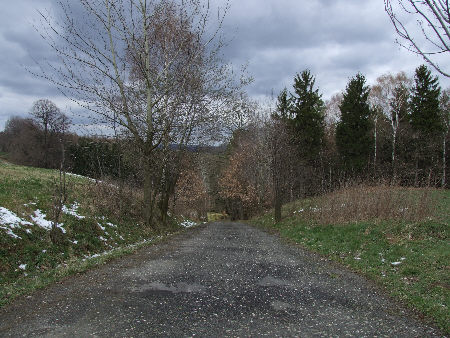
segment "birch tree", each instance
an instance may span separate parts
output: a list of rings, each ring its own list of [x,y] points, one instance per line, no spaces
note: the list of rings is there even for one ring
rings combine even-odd
[[[399,131],[401,123],[407,119],[408,102],[410,90],[413,81],[403,72],[400,72],[395,75],[389,74],[383,75],[377,78],[376,83],[371,89],[370,94],[370,100],[372,105],[381,111],[388,118],[391,128],[391,143],[392,147],[391,152],[392,177],[395,182],[396,174],[396,149]],[[376,130],[375,132],[375,148],[376,146]]]
[[[442,117],[443,131],[442,154],[442,178],[441,183],[443,188],[445,188],[447,183],[446,178],[446,169],[447,163],[446,159],[447,155],[446,147],[446,143],[450,128],[450,88],[445,89],[447,90],[443,90],[440,99],[440,108]]]
[[[154,214],[159,187],[165,184],[164,170],[170,160],[170,156],[156,156],[176,144],[182,148],[201,135],[203,128],[214,121],[216,108],[241,88],[232,75],[232,67],[221,60],[220,55],[223,44],[219,35],[229,5],[217,10],[217,23],[212,22],[213,12],[208,3],[200,0],[186,0],[179,2],[168,0],[80,0],[76,2],[60,1],[59,14],[56,18],[41,12],[42,25],[39,29],[44,39],[53,49],[58,57],[59,63],[48,62],[42,65],[44,71],[41,75],[56,84],[64,94],[89,112],[98,122],[116,126],[133,141],[143,163],[143,183],[146,224],[154,226]]]

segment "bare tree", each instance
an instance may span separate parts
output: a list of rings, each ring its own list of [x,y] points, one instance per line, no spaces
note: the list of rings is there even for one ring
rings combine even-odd
[[[325,102],[325,124],[329,126],[332,125],[336,125],[340,118],[340,111],[339,107],[342,102],[343,98],[343,94],[344,93],[341,92],[334,94],[330,99]]]
[[[395,75],[389,74],[383,75],[377,78],[376,83],[371,89],[370,98],[371,103],[374,108],[381,111],[387,118],[391,126],[392,138],[391,144],[392,148],[391,156],[392,174],[393,179],[395,182],[396,172],[396,148],[400,124],[407,118],[408,100],[409,98],[412,81],[403,71]],[[375,155],[376,153],[376,132],[375,128]]]
[[[7,122],[3,133],[4,137],[4,149],[8,154],[8,159],[16,163],[27,165],[37,166],[42,163],[43,152],[41,143],[42,137],[42,130],[35,120],[31,119],[26,119],[18,117],[11,117]]]
[[[450,17],[449,4],[448,0],[385,0],[385,9],[391,20],[398,35],[402,39],[398,43],[406,49],[422,56],[427,63],[428,63],[441,74],[447,77],[450,77],[449,71],[442,68],[435,59],[434,56],[450,52]],[[416,23],[416,29],[419,34],[409,26],[401,13],[414,16]]]
[[[446,160],[447,154],[446,147],[446,143],[450,128],[450,88],[448,88],[442,92],[440,99],[440,105],[442,117],[443,127],[443,133],[442,156],[442,178],[441,183],[443,188],[445,188],[447,183],[446,178],[446,167],[447,163]]]
[[[48,99],[40,99],[35,102],[30,112],[34,119],[38,124],[42,126],[44,133],[44,167],[48,168],[49,139],[49,134],[59,129],[60,120],[62,119],[62,114],[60,110],[53,102]]]
[[[41,34],[62,61],[62,65],[49,63],[41,75],[53,82],[68,96],[84,108],[92,112],[97,119],[112,126],[117,124],[133,141],[142,159],[143,165],[145,216],[147,225],[153,225],[153,210],[156,202],[158,189],[165,182],[163,172],[170,160],[170,149],[173,144],[183,147],[202,135],[202,131],[205,126],[214,122],[216,109],[240,88],[232,75],[232,68],[220,59],[220,52],[223,46],[219,33],[229,5],[217,12],[218,21],[215,29],[211,30],[211,10],[208,2],[197,0],[176,1],[170,0],[81,0],[75,6],[72,1],[60,1],[61,18],[57,21],[43,12]]]

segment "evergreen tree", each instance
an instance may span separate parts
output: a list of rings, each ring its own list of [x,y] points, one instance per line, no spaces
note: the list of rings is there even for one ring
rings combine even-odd
[[[277,109],[275,113],[272,114],[272,117],[276,119],[280,119],[285,121],[290,118],[291,110],[291,102],[288,96],[288,93],[286,88],[284,88],[280,93],[277,99],[277,103],[276,105]]]
[[[431,75],[431,71],[424,65],[420,65],[415,72],[415,83],[411,100],[411,124],[414,130],[419,133],[423,137],[429,137],[441,132],[442,132],[442,124],[440,116],[439,103],[439,98],[441,89],[439,85],[438,78]]]
[[[428,184],[431,184],[433,167],[439,159],[440,138],[443,132],[443,128],[439,104],[439,100],[441,88],[440,88],[437,76],[433,77],[430,70],[424,65],[420,65],[415,72],[415,82],[410,103],[411,116],[410,117],[411,125],[414,133],[415,143],[415,174],[414,183],[417,187],[419,180],[423,179],[427,180]]]
[[[324,133],[324,114],[325,106],[318,89],[314,89],[315,79],[311,74],[309,70],[304,70],[301,74],[297,74],[295,78],[293,87],[294,93],[291,98],[292,103],[290,125],[292,129],[295,144],[298,148],[302,157],[310,160],[317,158],[323,143]]]
[[[351,78],[346,88],[342,102],[340,106],[341,118],[336,127],[336,143],[340,154],[347,168],[352,169],[358,172],[367,165],[372,148],[373,143],[373,139],[371,134],[372,124],[370,119],[371,111],[368,100],[370,90],[363,75],[358,73],[355,77]]]

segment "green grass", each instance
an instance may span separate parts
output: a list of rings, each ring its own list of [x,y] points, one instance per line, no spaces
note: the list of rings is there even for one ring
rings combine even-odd
[[[159,237],[150,228],[143,226],[138,212],[140,200],[138,194],[130,195],[119,195],[117,187],[107,183],[99,183],[86,178],[67,175],[68,197],[65,205],[70,208],[75,202],[78,206],[77,213],[85,217],[81,219],[66,213],[62,214],[60,222],[65,230],[64,239],[60,245],[53,245],[50,239],[49,231],[34,224],[11,228],[0,223],[0,306],[9,302],[17,296],[53,282],[64,277],[87,269],[94,265],[135,250],[137,242],[143,245],[155,242]],[[34,223],[31,217],[38,210],[45,214],[47,220],[51,220],[53,204],[53,198],[59,175],[59,171],[13,165],[0,159],[0,206],[13,212],[24,221]],[[173,232],[179,230],[175,224],[168,232]],[[124,205],[117,207],[116,200]],[[16,237],[12,236],[11,230]]]
[[[449,231],[450,191],[384,188],[383,197],[388,194],[408,193],[411,208],[423,202],[424,196],[428,195],[427,213],[419,212],[409,213],[400,217],[386,217],[381,215],[394,215],[393,210],[385,210],[380,213],[374,213],[371,217],[361,217],[359,221],[353,212],[357,203],[362,211],[362,205],[370,210],[370,203],[362,202],[340,204],[344,210],[334,214],[339,215],[347,214],[349,218],[337,223],[322,221],[332,219],[333,212],[325,218],[320,211],[328,208],[327,204],[336,197],[328,196],[296,202],[285,206],[283,210],[283,220],[279,223],[275,224],[271,213],[255,218],[251,222],[260,227],[271,230],[276,230],[280,235],[343,264],[375,281],[386,289],[390,294],[417,311],[428,320],[437,324],[446,334],[450,334],[450,260]],[[353,199],[365,200],[371,197],[374,201],[373,205],[380,205],[372,193],[368,198],[366,189],[352,192]],[[371,213],[365,209],[364,216]],[[399,208],[394,203],[391,208]]]

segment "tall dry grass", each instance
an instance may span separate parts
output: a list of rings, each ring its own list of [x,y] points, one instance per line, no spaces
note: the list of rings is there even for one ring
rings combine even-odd
[[[88,207],[91,211],[92,214],[106,214],[111,215],[118,220],[125,218],[131,218],[137,221],[143,221],[143,194],[142,189],[126,184],[121,184],[115,180],[106,178],[101,181],[96,181],[92,180],[89,184],[85,184],[81,189],[85,195],[85,200],[90,202]]]
[[[372,220],[378,221],[389,220],[416,221],[422,221],[434,215],[436,211],[436,207],[437,203],[433,189],[422,189],[398,187],[386,186],[365,186],[361,185],[342,189],[313,200],[308,208],[297,210],[297,213],[301,213],[306,217],[313,219],[322,224],[330,224],[345,223]]]

